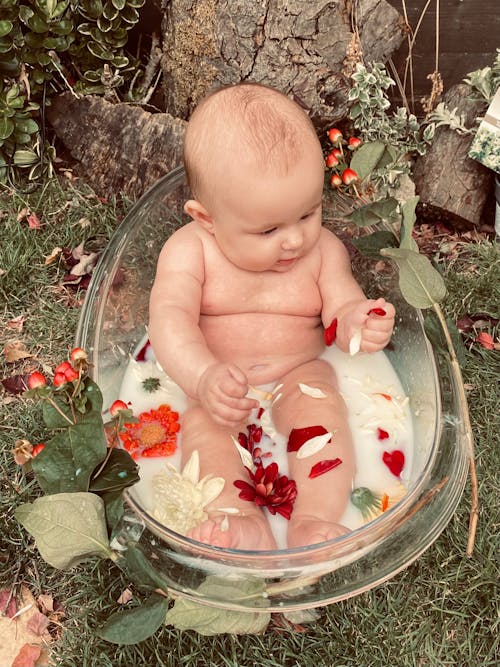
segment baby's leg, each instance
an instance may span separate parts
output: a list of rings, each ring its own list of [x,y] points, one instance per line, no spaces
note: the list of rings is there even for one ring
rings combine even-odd
[[[290,478],[296,480],[298,492],[288,529],[288,547],[295,547],[322,542],[347,532],[346,528],[339,523],[349,500],[355,469],[354,453],[345,404],[338,391],[334,372],[329,364],[321,360],[314,360],[293,370],[283,378],[282,397],[276,401],[273,410],[273,419],[278,431],[287,436],[292,429],[320,425],[333,434],[332,440],[314,455],[301,459],[294,452],[288,455]],[[310,479],[309,474],[313,465],[320,461],[340,458],[342,463],[335,468],[317,477]],[[313,398],[302,393],[298,387],[299,382],[322,390],[326,398]]]
[[[233,481],[240,479],[247,481],[248,477],[237,450],[231,439],[231,433],[216,424],[200,406],[197,405],[188,409],[181,418],[182,450],[182,466],[188,460],[194,450],[198,450],[200,462],[200,478],[210,474],[216,477],[223,477],[226,482],[221,494],[205,508],[209,515],[208,520],[189,531],[188,535],[196,540],[222,547],[249,550],[272,550],[277,547],[266,517],[262,509],[250,502],[239,498],[239,490],[233,485]],[[235,515],[216,512],[216,508],[229,508],[235,508],[241,512]]]

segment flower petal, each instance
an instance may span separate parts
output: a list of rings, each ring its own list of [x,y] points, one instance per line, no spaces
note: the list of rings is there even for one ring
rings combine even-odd
[[[328,433],[327,429],[320,425],[314,425],[306,427],[293,429],[290,433],[287,445],[287,453],[298,451],[306,441],[316,436]]]
[[[359,352],[361,343],[361,330],[359,329],[354,333],[349,342],[349,352],[352,357]]]
[[[199,459],[199,455],[198,450],[194,450],[182,470],[182,478],[190,482],[194,485],[198,484],[200,471]]]
[[[310,397],[319,399],[326,398],[326,394],[318,388],[309,386],[309,385],[302,383],[298,383],[299,388],[302,393]]]
[[[214,478],[205,478],[202,480],[203,484],[200,481],[200,485],[202,484],[201,492],[202,494],[202,506],[204,507],[210,503],[218,497],[222,491],[225,485],[225,480],[221,477],[216,477]]]
[[[392,452],[384,451],[382,458],[385,465],[387,466],[391,473],[397,477],[399,477],[404,467],[405,461],[405,457],[404,453],[400,450],[393,450]]]
[[[250,452],[239,444],[237,440],[232,435],[231,438],[240,456],[242,462],[244,466],[251,470],[254,470],[254,465],[253,458]]]
[[[327,432],[327,433],[313,437],[308,440],[301,446],[296,455],[297,459],[301,459],[306,458],[315,454],[321,450],[331,439],[333,434],[331,432]]]
[[[340,465],[342,461],[339,457],[331,460],[323,460],[318,462],[312,466],[308,476],[312,479],[324,474]]]

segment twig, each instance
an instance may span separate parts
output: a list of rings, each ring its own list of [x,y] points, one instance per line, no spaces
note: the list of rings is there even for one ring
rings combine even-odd
[[[467,400],[463,383],[461,371],[444,315],[438,303],[434,303],[433,307],[440,322],[446,339],[450,356],[450,361],[458,379],[457,385],[457,389],[462,407],[465,438],[466,438],[469,460],[469,468],[471,483],[471,505],[469,515],[469,533],[466,551],[467,556],[471,556],[473,552],[479,515],[478,486],[474,450],[474,444]]]

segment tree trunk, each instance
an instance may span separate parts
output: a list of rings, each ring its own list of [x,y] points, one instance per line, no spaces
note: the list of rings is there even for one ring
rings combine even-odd
[[[417,158],[414,166],[413,175],[417,193],[420,197],[419,211],[423,220],[442,220],[458,227],[478,226],[482,221],[482,215],[487,200],[492,191],[493,175],[491,171],[476,161],[468,157],[471,140],[471,135],[461,135],[447,126],[438,127],[433,141],[425,155]],[[464,117],[464,125],[469,128],[474,126],[476,118],[485,112],[487,103],[474,97],[471,88],[465,84],[458,84],[450,89],[443,97],[443,101],[450,110],[456,109],[457,114]]]
[[[333,0],[170,0],[166,7],[163,24],[163,68],[166,110],[176,117],[187,119],[200,99],[212,88],[244,81],[252,81],[272,86],[291,96],[308,111],[318,127],[337,122],[346,116],[348,111],[347,97],[350,85],[350,76],[361,53],[366,61],[386,61],[402,42],[404,34],[401,16],[384,0]]]

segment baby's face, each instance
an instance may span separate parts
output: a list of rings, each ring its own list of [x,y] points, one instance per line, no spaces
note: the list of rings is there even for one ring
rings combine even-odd
[[[322,220],[322,195],[324,179],[324,163],[320,148],[313,145],[313,149],[304,153],[286,175],[274,175],[271,169],[263,171],[253,167],[243,167],[227,179],[212,212],[215,238],[224,255],[235,265],[246,270],[259,272],[264,271],[286,272],[315,247],[319,239]]]

